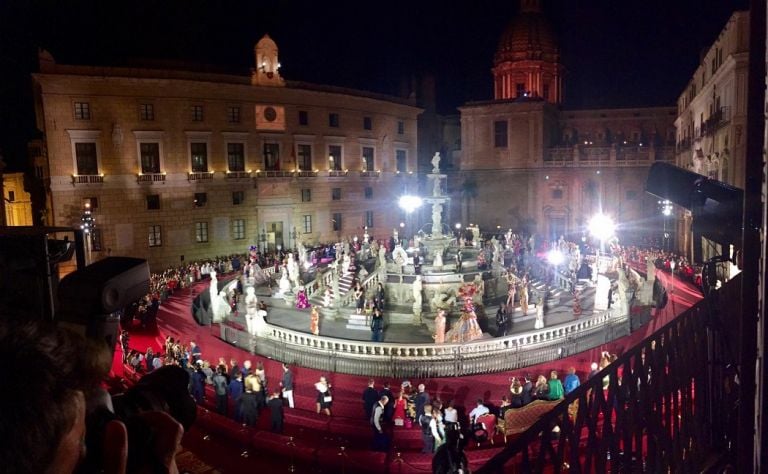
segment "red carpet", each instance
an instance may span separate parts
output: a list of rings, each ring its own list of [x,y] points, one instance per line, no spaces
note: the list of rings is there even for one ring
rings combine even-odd
[[[286,433],[306,442],[306,449],[338,449],[339,445],[363,447],[367,444],[367,423],[363,420],[361,394],[367,383],[367,377],[333,373],[325,374],[313,369],[294,367],[296,410],[286,409]],[[476,398],[482,398],[497,406],[501,396],[508,393],[510,376],[547,374],[553,369],[563,374],[572,365],[583,379],[589,371],[591,362],[599,360],[602,351],[621,354],[625,347],[631,347],[644,339],[667,323],[675,316],[701,299],[700,293],[691,285],[678,280],[672,292],[669,275],[659,272],[658,276],[669,290],[669,304],[662,310],[656,312],[649,323],[628,336],[605,345],[570,357],[538,365],[519,371],[451,378],[439,378],[424,380],[411,380],[412,384],[425,383],[429,393],[445,401],[453,398],[457,407],[472,407]],[[275,387],[282,373],[280,362],[249,354],[218,339],[218,326],[199,326],[191,316],[191,305],[193,297],[208,286],[202,281],[190,289],[178,292],[161,306],[157,318],[157,329],[131,328],[130,347],[144,352],[149,345],[158,351],[166,335],[188,342],[193,340],[202,348],[203,358],[214,363],[222,356],[228,361],[233,358],[241,364],[245,360],[264,362],[269,386]],[[327,417],[314,415],[316,391],[313,385],[321,375],[326,375],[333,386],[334,400],[333,410],[334,420],[331,424]],[[214,414],[206,414],[201,417],[198,429],[213,432],[219,427],[218,438],[238,439],[237,426]],[[395,433],[394,445],[398,451],[416,450],[421,446],[418,430],[399,429]],[[198,433],[191,433],[185,439],[185,446],[206,462],[218,468],[224,468],[197,449],[207,450]],[[123,376],[120,347],[115,352],[114,375]],[[264,413],[260,418],[259,429],[267,429],[268,414]],[[252,466],[253,458],[241,458],[237,466]],[[245,450],[251,443],[245,433],[239,449]],[[402,380],[390,380],[396,394]],[[360,433],[366,433],[366,438],[360,439]],[[377,381],[377,387],[381,387],[382,379]],[[405,452],[406,457],[417,454]],[[284,447],[284,441],[276,443]]]

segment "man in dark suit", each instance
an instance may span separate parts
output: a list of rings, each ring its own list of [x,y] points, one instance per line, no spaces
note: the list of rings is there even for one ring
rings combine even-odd
[[[374,406],[380,399],[380,395],[374,387],[375,383],[374,379],[369,379],[368,386],[364,391],[362,395],[363,406],[366,420],[370,420]]]
[[[387,396],[388,401],[384,408],[384,417],[385,421],[390,422],[392,419],[394,408],[394,402],[395,398],[393,393],[390,388],[389,382],[384,382],[380,395],[382,397]]]
[[[283,429],[284,412],[283,411],[283,401],[278,390],[272,392],[267,403],[269,409],[271,414],[271,431],[277,433],[282,433]]]

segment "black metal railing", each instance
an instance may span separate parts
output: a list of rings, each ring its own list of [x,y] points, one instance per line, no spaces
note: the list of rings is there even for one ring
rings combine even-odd
[[[738,314],[738,297],[742,278],[738,275],[709,298],[692,307],[620,357],[567,396],[563,401],[476,472],[483,473],[524,472],[694,472],[725,458],[734,441],[736,398],[735,374],[729,372],[729,364],[735,361],[734,346],[736,335],[727,333],[725,321],[728,315]]]

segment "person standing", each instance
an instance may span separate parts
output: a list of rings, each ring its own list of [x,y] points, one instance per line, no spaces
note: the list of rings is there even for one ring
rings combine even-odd
[[[190,357],[191,363],[195,364],[198,362],[197,361],[201,360],[202,352],[199,346],[193,341],[191,341],[190,344]]]
[[[380,396],[375,387],[375,382],[373,378],[369,379],[367,388],[363,391],[362,397],[364,412],[367,420],[370,420],[376,403],[380,400]]]
[[[234,419],[238,422],[242,420],[242,410],[241,405],[244,389],[242,373],[239,370],[234,373],[234,378],[230,380],[229,387],[228,385],[229,394],[234,405]]]
[[[382,397],[387,396],[388,402],[385,407],[384,418],[387,423],[391,422],[393,417],[394,407],[395,398],[393,392],[391,391],[389,382],[385,381],[383,384],[383,387],[380,393]]]
[[[365,292],[361,285],[359,281],[355,284],[354,295],[356,302],[356,314],[362,314],[365,304]]]
[[[570,367],[568,370],[568,374],[565,378],[564,383],[564,390],[565,396],[580,386],[580,381],[577,375],[574,367]]]
[[[212,378],[212,380],[216,396],[216,406],[217,412],[226,416],[228,403],[227,396],[228,389],[226,377],[221,366],[216,367],[216,373]]]
[[[383,337],[384,323],[383,316],[380,310],[376,308],[373,313],[373,316],[371,320],[371,330],[372,334],[371,339],[374,342],[383,342]]]
[[[382,311],[384,310],[385,302],[385,292],[383,284],[380,281],[377,285],[374,295],[374,307]]]
[[[373,413],[371,419],[371,423],[374,435],[373,444],[373,450],[379,452],[388,452],[389,448],[389,440],[383,428],[385,406],[388,404],[389,400],[387,396],[382,396],[375,404],[373,408]]]
[[[271,417],[271,431],[275,433],[282,433],[284,421],[284,414],[283,401],[280,397],[280,393],[277,391],[273,391],[270,396],[267,405],[270,411]]]
[[[432,407],[429,403],[422,407],[423,411],[417,418],[422,434],[423,447],[421,452],[425,454],[431,454],[434,450],[435,440],[431,428],[431,424],[433,420],[432,411]]]
[[[416,419],[419,420],[421,416],[425,413],[424,406],[430,403],[430,398],[429,394],[425,392],[425,388],[424,384],[419,384],[418,389],[418,393],[415,398],[415,405]],[[431,411],[431,404],[430,409]]]
[[[457,251],[455,259],[456,261],[456,268],[458,274],[462,271],[462,262],[463,258],[461,249],[459,248]]]
[[[503,337],[508,335],[507,324],[508,326],[508,318],[507,307],[506,303],[501,303],[496,313],[497,337]]]
[[[548,382],[548,392],[549,400],[558,400],[564,398],[564,389],[562,384],[558,377],[557,371],[553,370],[550,374],[550,378]]]
[[[282,392],[283,399],[287,400],[289,408],[294,408],[293,387],[294,385],[293,374],[289,367],[286,363],[282,363],[283,371],[284,371],[281,380],[280,384]]]
[[[458,413],[454,406],[453,400],[449,400],[446,405],[447,405],[444,411],[444,415],[443,420],[445,425],[445,429],[448,431],[455,429],[458,429]]]
[[[130,337],[127,330],[123,330],[120,334],[119,338],[122,351],[122,360],[123,364],[128,363],[129,347],[129,341]]]
[[[331,388],[331,384],[327,380],[325,376],[321,376],[319,380],[315,385],[315,387],[318,392],[316,404],[317,413],[325,412],[329,416],[331,416],[332,399]]]
[[[245,381],[244,387],[245,391],[242,396],[241,401],[241,408],[243,421],[244,425],[251,427],[255,426],[258,420],[259,410],[259,406],[257,398],[257,394],[259,390],[258,383],[258,378],[253,375],[249,375]]]

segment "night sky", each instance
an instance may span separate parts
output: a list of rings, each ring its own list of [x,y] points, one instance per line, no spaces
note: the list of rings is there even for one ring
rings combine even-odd
[[[492,99],[492,60],[500,35],[518,10],[517,0],[436,1],[432,0],[357,1],[289,0],[152,0],[116,1],[0,0],[0,147],[12,170],[25,166],[25,141],[35,134],[29,74],[36,69],[36,47],[46,47],[59,63],[121,65],[138,58],[165,59],[209,64],[228,71],[245,74],[253,64],[253,44],[267,32],[280,47],[281,74],[287,79],[334,85],[397,95],[409,76],[435,75],[439,113],[456,113],[455,107],[469,100]],[[563,61],[566,67],[566,108],[673,105],[698,64],[700,52],[713,42],[733,11],[748,8],[747,0],[543,0],[545,12],[559,36]]]

